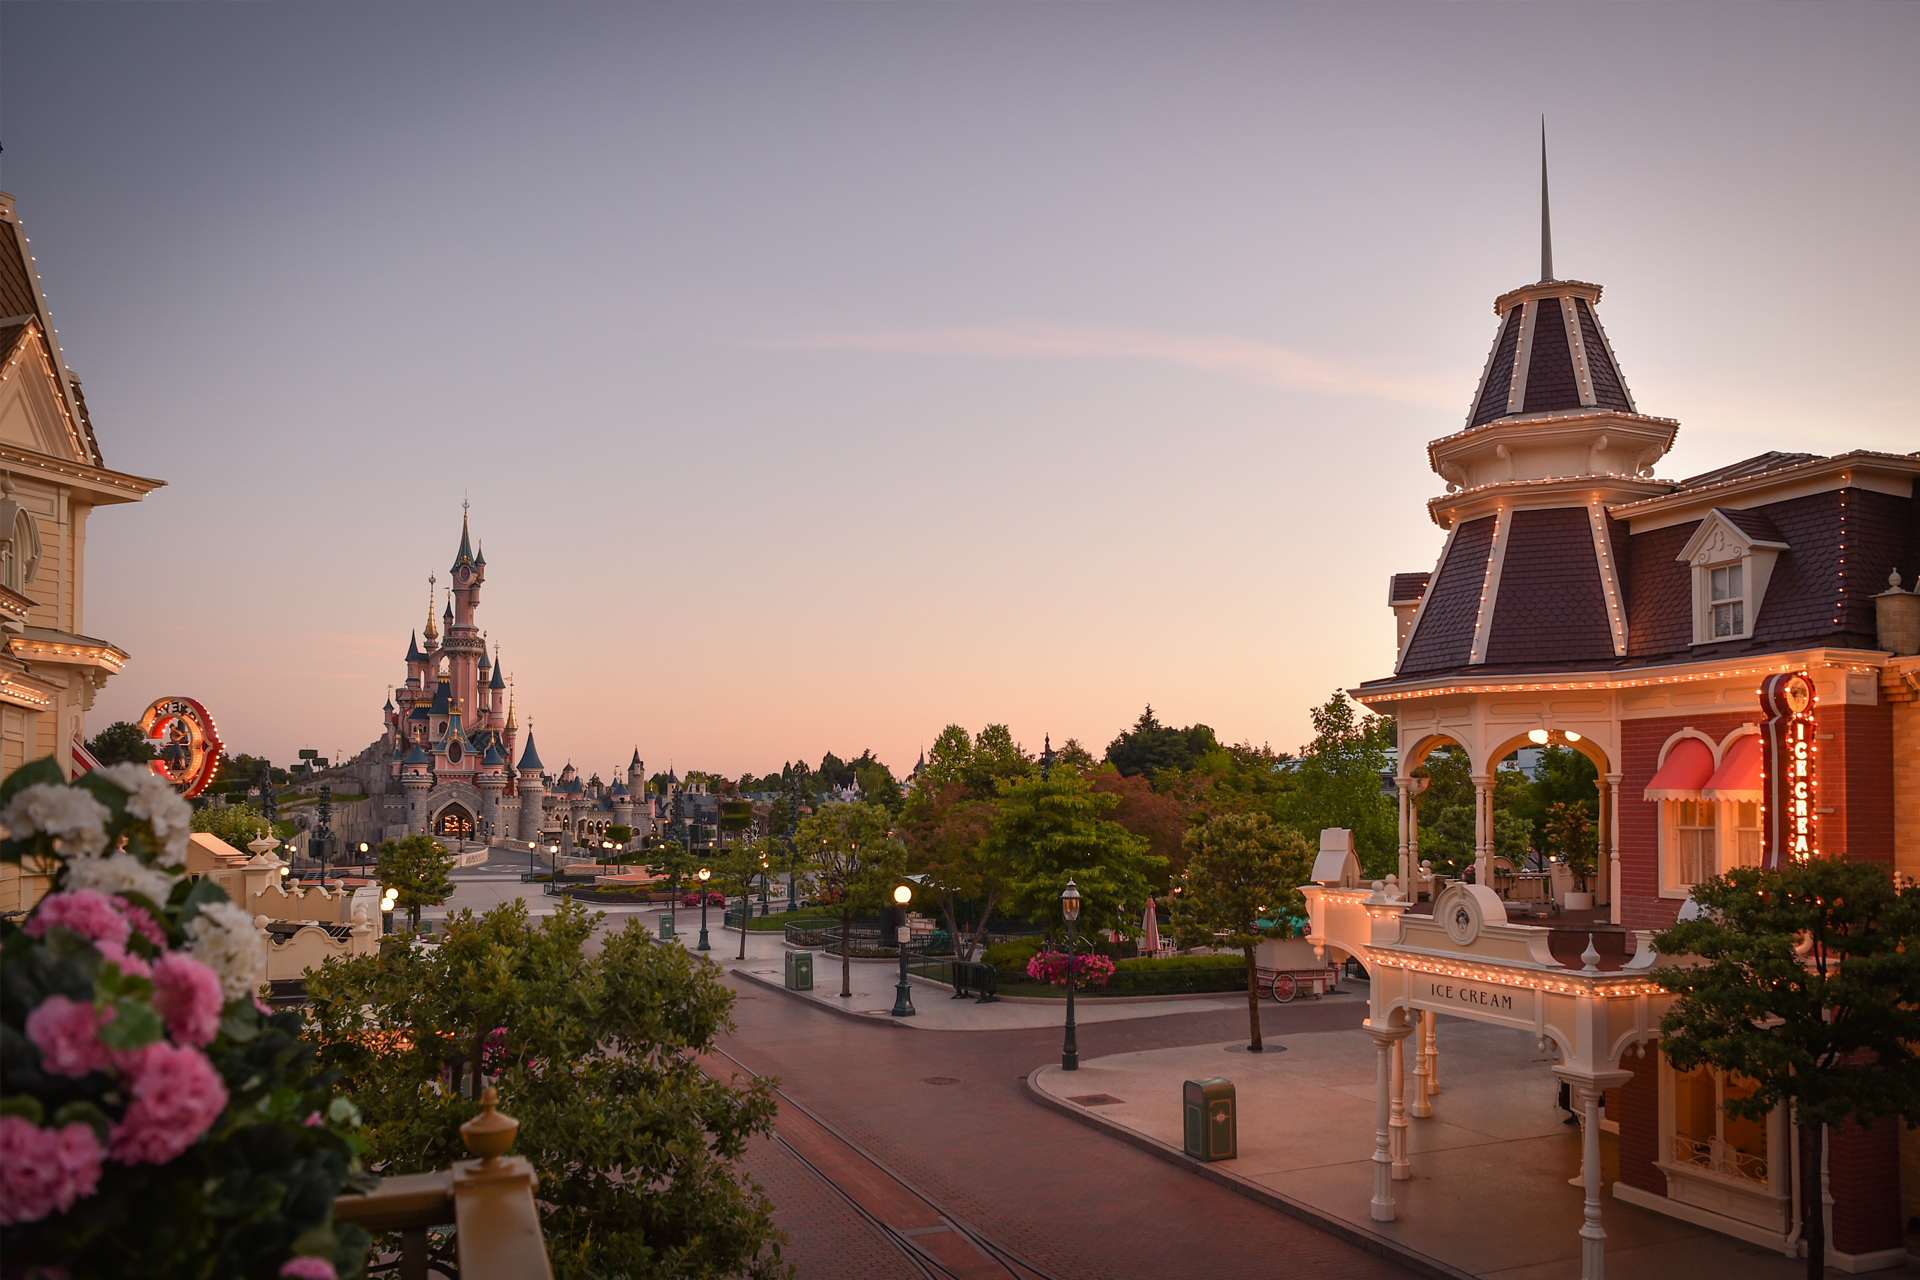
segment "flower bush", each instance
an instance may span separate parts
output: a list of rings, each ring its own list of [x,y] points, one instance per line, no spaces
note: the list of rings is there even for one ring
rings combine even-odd
[[[0,922],[0,1246],[7,1276],[327,1278],[359,1274],[369,1240],[357,1226],[332,1226],[332,1200],[359,1172],[358,1110],[330,1088],[338,1073],[316,1071],[296,1013],[271,1014],[256,996],[265,971],[265,945],[250,919],[211,881],[183,877],[191,809],[165,780],[140,763],[114,764],[68,784],[50,759],[18,769],[0,788],[0,858],[52,877],[52,889],[23,923]]]
[[[1070,961],[1063,952],[1043,951],[1034,955],[1027,965],[1027,973],[1032,978],[1053,985],[1066,986],[1071,972],[1076,990],[1093,986],[1105,986],[1114,973],[1114,961],[1107,957],[1095,954],[1076,954]]]

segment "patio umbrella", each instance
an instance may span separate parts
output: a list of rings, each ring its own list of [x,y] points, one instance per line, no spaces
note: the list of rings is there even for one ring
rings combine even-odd
[[[1156,953],[1161,947],[1158,929],[1155,902],[1150,896],[1144,913],[1140,949],[1143,954]]]

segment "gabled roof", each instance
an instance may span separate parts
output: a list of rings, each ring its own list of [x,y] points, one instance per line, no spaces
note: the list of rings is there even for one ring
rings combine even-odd
[[[0,317],[5,317],[9,327],[36,328],[46,348],[62,405],[80,439],[82,461],[96,467],[105,467],[88,414],[71,371],[67,369],[54,332],[26,238],[14,210],[12,196],[0,192]],[[4,341],[9,356],[13,345],[24,339],[22,333],[14,333]]]

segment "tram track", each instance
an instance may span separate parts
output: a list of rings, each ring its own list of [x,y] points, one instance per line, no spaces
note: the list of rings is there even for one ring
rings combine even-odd
[[[839,1130],[783,1090],[774,1089],[782,1107],[772,1139],[829,1188],[894,1247],[928,1280],[1066,1280],[984,1233],[846,1137]],[[720,1058],[749,1079],[761,1079],[760,1074],[718,1046],[694,1059],[710,1077],[721,1079]]]

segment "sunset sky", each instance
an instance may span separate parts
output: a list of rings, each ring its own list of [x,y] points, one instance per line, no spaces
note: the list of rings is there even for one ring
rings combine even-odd
[[[489,561],[481,608],[548,763],[609,771],[629,757],[735,773],[870,748],[900,771],[945,723],[1006,722],[1030,749],[1075,735],[1097,751],[1150,701],[1164,720],[1292,750],[1308,735],[1307,707],[1392,666],[1388,574],[1430,567],[1440,545],[1424,443],[1459,429],[1494,332],[1493,297],[1538,276],[1538,127],[1548,117],[1557,274],[1605,285],[1600,311],[1640,408],[1683,424],[1660,474],[1674,479],[1765,450],[1920,449],[1916,339],[1920,6],[1095,5],[143,6],[0,6],[0,185],[16,197],[68,360],[83,379],[108,466],[169,482],[142,505],[104,509],[90,523],[85,629],[134,655],[90,713],[91,730],[176,693],[206,702],[235,751],[359,750],[458,542],[463,496]]]

